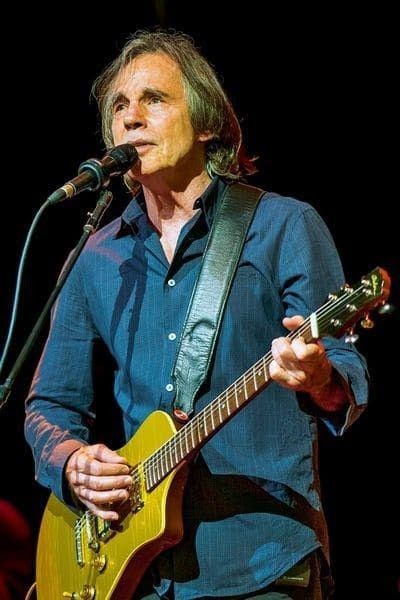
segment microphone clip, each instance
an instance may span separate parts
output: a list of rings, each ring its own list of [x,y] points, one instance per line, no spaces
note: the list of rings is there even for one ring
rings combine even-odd
[[[59,188],[48,197],[47,201],[51,204],[57,203],[74,196],[85,190],[94,191],[108,187],[111,177],[123,174],[129,170],[138,159],[137,149],[132,145],[127,143],[116,146],[110,149],[101,160],[94,158],[86,160],[79,166],[78,175]]]

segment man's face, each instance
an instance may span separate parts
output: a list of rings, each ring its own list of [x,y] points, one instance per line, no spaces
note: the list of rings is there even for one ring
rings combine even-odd
[[[185,171],[191,172],[204,169],[204,146],[201,142],[207,140],[208,136],[195,133],[191,124],[181,72],[177,64],[165,54],[143,54],[132,60],[121,72],[114,83],[112,93],[113,97],[112,108],[113,113],[112,130],[115,145],[129,142],[135,145],[140,159],[131,171],[136,179],[145,184],[152,177],[161,177],[172,181]]]

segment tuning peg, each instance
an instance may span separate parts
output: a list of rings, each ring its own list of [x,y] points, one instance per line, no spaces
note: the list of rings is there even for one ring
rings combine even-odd
[[[395,309],[395,308],[392,304],[386,303],[385,303],[378,309],[378,313],[382,315],[388,315],[393,313]]]
[[[345,343],[354,343],[358,341],[359,337],[359,335],[355,333],[354,332],[354,328],[350,328],[352,329],[349,329],[346,336],[345,337]]]
[[[373,328],[375,324],[374,321],[371,320],[369,316],[369,313],[366,313],[364,319],[361,320],[361,326],[365,329],[371,329]]]

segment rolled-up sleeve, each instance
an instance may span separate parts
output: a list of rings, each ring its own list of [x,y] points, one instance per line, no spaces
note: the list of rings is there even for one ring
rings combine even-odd
[[[288,229],[281,250],[279,265],[282,298],[284,303],[286,316],[300,315],[307,316],[319,308],[326,301],[328,294],[336,292],[345,282],[342,266],[335,244],[326,225],[314,209],[307,206],[300,214],[294,215]],[[329,414],[325,413],[321,418],[333,434],[340,435],[358,418],[366,406],[368,398],[368,373],[365,359],[357,350],[353,344],[347,344],[344,337],[338,338],[322,338],[327,354],[333,366],[348,386],[349,392],[349,405],[347,411]]]

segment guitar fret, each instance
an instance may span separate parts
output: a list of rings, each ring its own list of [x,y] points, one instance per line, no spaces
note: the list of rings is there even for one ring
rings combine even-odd
[[[161,478],[163,478],[165,474],[164,471],[164,459],[163,461],[164,457],[162,456],[161,455],[160,460],[161,474]]]
[[[151,460],[153,459],[149,459],[145,462],[149,464],[152,463],[151,467],[152,475],[152,485],[154,485],[158,482],[157,469],[157,461]]]
[[[254,368],[253,369],[253,374],[254,388],[256,392],[258,389],[256,377],[256,372]]]
[[[152,483],[153,487],[159,480],[160,482],[160,477],[158,471],[158,462],[155,462],[152,467]]]
[[[223,404],[223,408],[225,412],[225,419],[229,414],[229,394],[228,390],[226,390],[225,395],[225,400]]]
[[[186,454],[189,454],[190,450],[189,451],[189,446],[187,436],[187,428],[183,430],[184,432],[184,438],[185,442]]]
[[[169,451],[170,469],[172,469],[176,464],[176,448],[175,443],[171,442],[169,442]],[[175,452],[175,457],[174,455]]]
[[[246,374],[242,376],[243,382],[244,392],[245,398],[247,401],[248,397],[248,394],[246,384]]]
[[[179,462],[183,459],[184,455],[184,452],[182,444],[182,440],[179,436],[177,439],[178,446],[178,450]]]
[[[266,383],[268,380],[268,375],[267,370],[266,366],[267,367],[265,358],[263,358],[262,361],[263,362],[264,376]]]
[[[168,458],[167,449],[166,446],[163,452],[165,453],[161,456],[162,474],[163,477],[167,474],[168,470]]]
[[[166,446],[166,453],[165,457],[166,461],[166,473],[167,473],[171,470],[172,466],[172,456],[170,450],[170,443],[168,442]]]
[[[215,428],[214,417],[213,411],[213,407],[212,406],[210,413],[211,419],[211,423],[212,429],[214,432]]]
[[[190,430],[192,444],[192,448],[193,450],[196,446],[194,438],[194,429],[193,422],[189,424]]]
[[[235,380],[234,385],[234,389],[235,403],[237,408],[239,408],[239,401],[237,395],[237,385]]]
[[[179,463],[181,461],[185,453],[183,448],[183,444],[184,440],[183,439],[184,435],[182,433],[178,433],[175,438],[177,446],[177,450],[179,459]]]
[[[195,426],[194,431],[197,437],[197,442],[196,440],[195,446],[197,446],[201,441],[201,426],[200,422],[198,418],[196,418]]]
[[[206,412],[204,410],[203,412],[204,432],[205,436],[204,437],[208,435],[207,426],[206,416]]]
[[[145,473],[145,479],[147,486],[145,487],[149,488],[153,487],[154,483],[152,476],[152,468],[145,467],[144,471]]]
[[[217,404],[218,406],[218,412],[219,420],[219,424],[221,424],[223,419],[222,420],[221,407],[221,401],[219,400]]]
[[[175,465],[179,463],[178,450],[179,448],[177,443],[173,443],[173,445],[175,452],[175,461],[176,461],[174,465],[171,466],[177,466]]]
[[[175,467],[180,462],[179,453],[179,446],[177,442],[173,443],[173,449],[174,453],[172,454],[171,455],[173,459],[172,463],[172,467]]]

